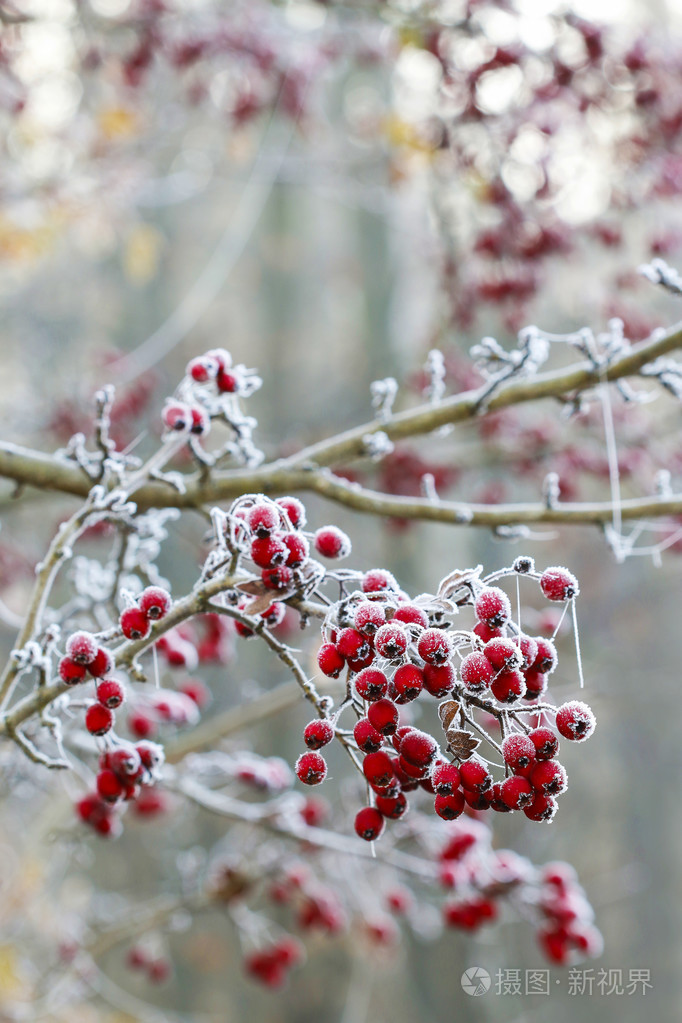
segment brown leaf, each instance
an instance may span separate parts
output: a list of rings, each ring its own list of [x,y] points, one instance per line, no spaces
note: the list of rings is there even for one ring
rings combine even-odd
[[[476,568],[464,570],[455,570],[449,574],[440,582],[437,593],[437,597],[448,600],[460,587],[467,583],[479,579],[483,566],[479,564]]]
[[[470,732],[465,730],[449,729],[446,734],[448,742],[448,748],[453,755],[462,760],[467,760],[479,745],[481,740],[477,738]]]
[[[448,700],[443,702],[439,705],[438,710],[443,729],[447,731],[459,709],[459,704],[453,700]]]

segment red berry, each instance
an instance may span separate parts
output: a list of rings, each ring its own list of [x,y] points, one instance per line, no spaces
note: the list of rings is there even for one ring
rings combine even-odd
[[[552,673],[556,668],[558,661],[558,657],[555,645],[551,640],[543,637],[536,637],[537,653],[535,660],[530,667],[536,671],[548,674]]]
[[[401,772],[405,774],[410,779],[420,781],[428,777],[430,764],[416,765],[405,759],[401,756],[399,759],[399,765]]]
[[[164,408],[162,412],[162,420],[167,429],[180,433],[189,432],[192,424],[192,415],[191,410],[188,405],[178,402],[170,402]]]
[[[349,660],[357,660],[365,658],[370,653],[370,646],[367,639],[363,634],[352,628],[346,628],[341,631],[337,637],[336,644],[337,649],[342,656]]]
[[[526,684],[523,674],[517,670],[499,672],[491,684],[491,690],[496,699],[502,703],[512,703],[524,695],[526,691]]]
[[[127,721],[128,727],[132,734],[137,738],[148,738],[156,734],[157,730],[157,724],[150,716],[142,711],[136,711],[128,715]]]
[[[290,524],[296,529],[302,529],[306,524],[306,512],[305,507],[299,499],[291,496],[281,498],[277,499],[276,504],[287,514]]]
[[[579,595],[579,584],[575,576],[563,567],[549,567],[543,572],[540,579],[540,585],[543,593],[547,599],[554,601],[565,601]]]
[[[403,736],[400,745],[400,756],[407,762],[417,767],[428,767],[438,754],[438,745],[435,739],[429,734],[411,727],[408,732]]]
[[[532,802],[527,806],[523,808],[523,812],[529,819],[539,822],[550,822],[556,814],[557,804],[553,797],[540,792],[536,792]]]
[[[152,742],[140,742],[135,747],[141,761],[143,767],[153,773],[163,762],[165,758],[163,747],[156,743]]]
[[[538,932],[538,941],[543,952],[548,960],[552,963],[558,965],[565,965],[568,960],[570,951],[567,934],[563,931],[543,931]]]
[[[269,589],[278,590],[287,588],[293,582],[293,570],[283,565],[270,568],[262,569],[261,576],[264,585]]]
[[[386,622],[385,613],[383,607],[378,603],[374,601],[364,601],[356,607],[354,618],[354,625],[356,629],[364,635],[371,636]]]
[[[531,669],[523,672],[526,686],[525,699],[530,700],[536,699],[545,693],[548,686],[548,677],[543,673]]]
[[[317,530],[314,536],[314,545],[318,554],[330,559],[339,559],[347,557],[351,552],[351,542],[349,536],[335,526],[326,526]]]
[[[130,607],[123,611],[119,619],[119,623],[124,635],[127,639],[134,640],[145,639],[149,634],[151,628],[149,619],[146,614],[137,607]]]
[[[460,668],[461,679],[465,686],[472,692],[479,692],[489,686],[495,674],[492,666],[486,656],[479,652],[472,652],[463,659]]]
[[[60,660],[58,668],[59,675],[62,681],[68,685],[74,685],[83,681],[87,672],[85,665],[79,664],[74,661],[69,657],[65,657]]]
[[[415,624],[420,626],[425,629],[428,627],[428,617],[422,609],[412,604],[402,604],[395,612],[392,620],[401,622],[405,624]]]
[[[533,787],[526,778],[518,776],[512,776],[505,779],[500,788],[500,797],[505,804],[512,810],[518,810],[530,805],[533,801],[535,794]]]
[[[166,590],[160,587],[150,586],[145,589],[140,596],[138,601],[138,605],[141,611],[151,620],[157,620],[162,618],[169,612],[171,605],[171,596]]]
[[[261,539],[268,538],[280,525],[280,517],[279,513],[274,505],[263,502],[259,502],[252,506],[246,513],[246,521],[249,527],[256,536]]]
[[[216,379],[220,366],[217,360],[208,354],[192,359],[186,369],[186,374],[198,383],[205,383]]]
[[[114,802],[123,795],[124,786],[113,770],[109,769],[104,769],[98,773],[96,781],[97,790],[102,799],[110,802]]]
[[[357,835],[367,841],[374,841],[380,837],[385,827],[384,818],[378,809],[371,807],[365,807],[358,812],[356,816],[354,826]]]
[[[114,709],[121,705],[125,699],[125,691],[123,686],[117,680],[103,680],[98,684],[96,692],[98,702],[109,709]]]
[[[379,655],[389,660],[393,660],[403,656],[407,649],[408,641],[408,635],[403,625],[388,623],[378,629],[375,635],[375,649]]]
[[[398,591],[399,587],[393,575],[385,569],[374,569],[369,571],[363,576],[362,585],[362,589],[364,593],[381,593],[388,590]]]
[[[448,694],[454,687],[456,680],[456,674],[452,664],[445,664],[438,666],[426,664],[423,673],[425,689],[434,697],[441,698]]]
[[[435,790],[440,795],[451,795],[460,785],[460,775],[456,766],[450,762],[444,761],[438,761],[433,768],[431,775],[431,780]]]
[[[250,549],[250,557],[258,567],[265,569],[285,564],[289,555],[289,550],[279,533],[266,538],[253,540]]]
[[[334,644],[330,643],[326,643],[321,646],[318,652],[317,659],[319,668],[327,677],[338,678],[345,665],[345,660],[339,652]]]
[[[397,706],[389,699],[383,698],[375,702],[371,703],[367,711],[367,717],[377,731],[386,736],[394,734],[398,726],[399,716],[399,712]]]
[[[424,677],[422,671],[414,665],[410,664],[399,666],[392,679],[396,695],[396,701],[400,703],[410,702],[418,697],[422,690],[424,685]]]
[[[459,769],[461,785],[465,789],[470,791],[482,793],[488,790],[493,783],[493,779],[487,768],[480,760],[470,759],[461,763]]]
[[[491,639],[501,636],[504,631],[500,628],[491,628],[484,622],[478,622],[472,631],[485,643]]]
[[[101,678],[110,672],[113,666],[113,659],[110,653],[104,647],[99,647],[96,655],[93,661],[88,664],[87,671],[95,678]]]
[[[309,752],[301,755],[296,762],[295,769],[296,774],[300,781],[308,785],[316,785],[320,783],[325,779],[327,772],[327,766],[326,762],[322,756],[315,752]]]
[[[551,759],[558,753],[559,747],[559,742],[558,738],[552,730],[546,727],[539,727],[530,732],[529,737],[533,744],[535,749],[535,758],[539,761],[543,761]]]
[[[394,778],[393,766],[391,758],[383,751],[379,751],[374,753],[370,753],[365,756],[362,767],[364,776],[370,784],[379,788],[383,788],[389,785]]]
[[[326,800],[321,798],[309,797],[306,801],[300,812],[302,818],[307,825],[313,827],[318,827],[322,825],[327,817],[329,812],[329,805]]]
[[[120,777],[126,779],[134,778],[138,776],[142,768],[142,763],[140,755],[135,747],[131,747],[119,748],[106,754],[106,765]]]
[[[82,665],[88,665],[94,660],[97,655],[98,649],[97,643],[92,635],[84,631],[78,631],[70,636],[66,644],[66,650],[68,657],[77,664]]]
[[[202,436],[207,435],[210,431],[211,422],[208,413],[204,408],[198,406],[194,406],[190,409],[191,421],[190,432],[195,435]]]
[[[476,614],[479,619],[491,628],[499,628],[505,625],[511,617],[511,606],[508,596],[499,587],[490,587],[481,591],[475,601],[474,608]]]
[[[418,654],[428,665],[439,666],[448,661],[452,654],[452,647],[449,635],[441,629],[427,629],[421,635],[418,642]]]
[[[505,738],[502,743],[502,750],[505,763],[509,765],[514,772],[527,768],[535,759],[535,747],[531,739],[526,735],[519,733],[513,733]]]
[[[596,724],[595,717],[589,706],[579,701],[571,701],[559,707],[556,717],[557,729],[562,736],[572,741],[583,741],[590,737],[594,731]]]
[[[99,736],[106,734],[111,728],[114,722],[114,716],[110,710],[101,704],[97,703],[90,706],[86,712],[85,719],[85,724],[87,729],[91,734]]]
[[[312,750],[316,750],[321,748],[333,740],[334,736],[334,729],[330,721],[323,719],[318,719],[310,722],[306,725],[303,734],[305,745]]]
[[[466,801],[464,795],[460,788],[448,795],[437,794],[435,800],[435,812],[442,818],[446,820],[453,820],[460,816],[464,809]]]
[[[309,544],[306,538],[302,534],[289,532],[283,535],[282,539],[288,551],[288,555],[285,563],[287,567],[294,569],[303,565],[309,556]]]
[[[274,628],[283,622],[286,615],[286,606],[283,602],[276,601],[268,607],[265,611],[261,612],[260,616],[265,622],[269,628]]]
[[[378,751],[381,747],[383,740],[381,733],[377,731],[367,718],[361,718],[356,724],[354,728],[354,738],[359,748],[366,753],[370,753]]]
[[[523,658],[518,646],[511,638],[501,637],[491,639],[486,643],[483,651],[485,656],[496,671],[505,670],[509,670],[521,667]]]
[[[386,695],[388,688],[388,680],[385,674],[377,669],[369,668],[365,668],[355,677],[355,687],[358,694],[361,698],[370,701],[375,701],[381,699]]]
[[[407,799],[402,791],[394,796],[388,796],[376,795],[376,807],[383,816],[392,819],[398,819],[404,816],[408,809],[408,804]]]
[[[549,795],[558,795],[567,790],[567,776],[564,766],[554,759],[538,762],[529,774],[529,779],[534,789]]]
[[[531,637],[524,635],[517,637],[519,650],[520,650],[522,662],[520,666],[523,671],[530,669],[534,664],[538,655],[538,648],[537,641]]]

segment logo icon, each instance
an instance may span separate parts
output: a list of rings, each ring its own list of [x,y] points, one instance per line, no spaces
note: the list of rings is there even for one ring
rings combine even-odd
[[[484,994],[490,989],[491,983],[491,979],[490,975],[484,968],[475,966],[466,970],[461,977],[461,985],[464,992],[471,996],[479,996]]]

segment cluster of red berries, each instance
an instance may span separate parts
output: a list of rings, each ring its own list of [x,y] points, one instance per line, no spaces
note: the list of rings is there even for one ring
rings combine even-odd
[[[150,633],[152,622],[162,619],[169,611],[172,603],[170,594],[163,588],[155,586],[150,586],[141,593],[136,604],[125,609],[120,615],[119,624],[124,636],[130,640],[146,639]]]
[[[158,779],[164,756],[162,747],[152,742],[141,742],[136,745],[126,743],[107,750],[100,757],[98,774],[96,780],[96,792],[85,795],[76,805],[76,811],[81,820],[102,836],[115,837],[122,830],[118,810],[124,804],[142,798],[146,790],[153,786]],[[159,808],[157,799],[150,804],[142,804],[142,814],[157,812]]]
[[[126,964],[130,969],[144,973],[149,981],[154,984],[163,984],[171,975],[173,969],[170,961],[167,957],[150,955],[142,945],[135,945],[130,949],[126,958]]]
[[[96,681],[96,699],[88,708],[85,715],[85,726],[92,735],[101,736],[110,731],[114,723],[114,710],[123,704],[126,695],[123,685],[117,680],[103,677],[113,669],[113,657],[104,647],[98,645],[96,638],[88,632],[78,631],[70,636],[66,644],[66,655],[60,660],[58,668],[60,679],[66,684],[70,686],[85,682],[90,677]]]
[[[290,970],[301,963],[304,957],[303,945],[293,935],[284,935],[265,947],[249,953],[244,960],[244,967],[247,974],[269,988],[274,989],[281,988],[286,982]]]

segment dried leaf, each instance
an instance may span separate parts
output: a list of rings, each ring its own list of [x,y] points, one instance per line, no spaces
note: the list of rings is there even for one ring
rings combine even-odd
[[[446,734],[448,742],[448,748],[453,755],[462,760],[467,760],[479,745],[481,740],[477,738],[470,732],[465,730],[449,729]]]
[[[478,565],[476,568],[464,570],[455,570],[441,580],[437,592],[437,596],[443,600],[447,600],[462,586],[474,580],[478,580],[483,569],[483,565]]]
[[[438,710],[442,725],[444,730],[447,731],[459,709],[459,705],[456,701],[448,700],[443,702],[439,705]]]
[[[288,588],[274,589],[266,587],[262,581],[254,579],[236,585],[234,588],[252,597],[267,599],[268,603],[263,608],[267,607],[275,601],[283,601],[290,597],[295,593],[294,589]],[[256,613],[249,610],[247,613]]]

